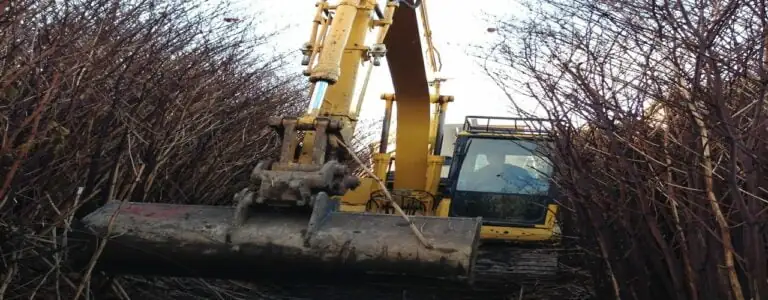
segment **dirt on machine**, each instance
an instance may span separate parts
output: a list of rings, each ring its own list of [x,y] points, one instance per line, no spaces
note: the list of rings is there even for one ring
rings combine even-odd
[[[497,289],[527,281],[553,280],[559,275],[559,235],[557,195],[549,180],[553,168],[546,155],[551,138],[548,120],[540,119],[470,116],[459,126],[445,125],[445,114],[454,97],[440,94],[441,79],[428,81],[427,72],[439,72],[431,39],[427,34],[426,62],[422,45],[422,34],[429,31],[426,2],[388,1],[383,7],[373,0],[343,0],[317,2],[309,40],[302,46],[304,71],[312,85],[310,104],[303,115],[273,117],[269,125],[282,139],[278,157],[257,163],[251,172],[249,187],[233,196],[234,206],[206,206],[112,201],[79,221],[87,240],[111,234],[95,269],[116,274],[200,277],[253,280],[263,278],[299,281],[351,279],[409,284],[432,284]],[[380,145],[371,162],[361,161],[350,149],[363,96],[355,103],[356,80],[361,66],[376,67],[386,58],[395,92],[380,96],[385,103]],[[394,134],[397,151],[388,151],[391,123],[397,122]],[[84,265],[98,246],[95,241],[82,252]],[[360,164],[366,169],[366,176],[354,176],[351,169]],[[370,29],[377,31],[370,46],[365,46]]]

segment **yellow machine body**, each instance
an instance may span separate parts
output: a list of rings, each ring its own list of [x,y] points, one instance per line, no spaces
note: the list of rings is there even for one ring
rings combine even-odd
[[[99,268],[113,272],[232,278],[242,278],[241,268],[246,265],[273,274],[278,269],[289,277],[300,274],[324,277],[335,272],[354,276],[390,274],[470,283],[489,280],[507,282],[520,277],[550,276],[557,265],[557,259],[534,248],[505,245],[490,247],[492,240],[531,244],[556,240],[557,205],[550,201],[541,223],[522,225],[495,220],[492,213],[466,213],[469,203],[480,203],[487,193],[466,192],[456,188],[463,171],[456,159],[464,148],[455,147],[448,177],[441,176],[448,155],[443,154],[445,112],[453,97],[439,94],[442,80],[428,81],[426,65],[437,71],[425,1],[419,1],[419,8],[391,0],[382,8],[373,0],[340,0],[333,3],[322,0],[317,2],[309,41],[302,46],[304,73],[312,84],[310,102],[306,112],[299,116],[278,116],[270,119],[270,126],[280,135],[282,143],[277,157],[259,162],[251,172],[250,186],[234,196],[235,207],[214,207],[149,203],[110,203],[83,219],[84,232],[119,234],[118,242],[110,242],[102,254]],[[386,105],[381,140],[371,163],[373,176],[352,176],[353,155],[346,150],[355,133],[360,104],[353,105],[359,69],[365,63],[379,65],[382,58],[386,58],[395,92],[381,96]],[[544,140],[546,133],[527,136],[525,131],[480,130],[467,126],[458,136],[456,146],[487,138],[498,140]],[[396,152],[388,152],[390,122],[398,123],[395,132]],[[427,43],[427,64],[424,58],[419,27],[423,28]],[[366,47],[367,34],[373,29],[378,29],[374,44]],[[395,214],[393,202],[407,215]],[[136,267],[150,261],[154,269]],[[376,178],[386,182],[386,194]],[[435,243],[428,247],[421,238]]]

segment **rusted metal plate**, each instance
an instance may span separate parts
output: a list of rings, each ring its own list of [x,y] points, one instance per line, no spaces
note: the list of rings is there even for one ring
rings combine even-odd
[[[114,219],[111,239],[101,257],[97,269],[115,273],[243,279],[282,276],[304,280],[311,277],[337,278],[344,275],[360,279],[366,276],[387,277],[410,280],[417,278],[447,280],[451,282],[471,282],[480,229],[480,219],[458,218],[413,217],[414,222],[427,238],[433,240],[437,250],[429,250],[423,247],[400,216],[333,212],[317,225],[317,230],[306,245],[304,236],[309,220],[309,215],[292,212],[261,212],[250,217],[246,224],[232,232],[230,245],[226,243],[226,232],[234,214],[233,208],[225,207],[159,204],[155,203],[125,203]],[[110,218],[117,211],[118,203],[111,202],[82,220],[84,228],[100,236],[106,233]],[[89,256],[90,250],[82,252],[85,262]]]

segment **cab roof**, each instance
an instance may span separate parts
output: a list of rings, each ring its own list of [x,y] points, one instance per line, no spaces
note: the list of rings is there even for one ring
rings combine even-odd
[[[523,138],[529,137],[534,138],[549,137],[551,132],[550,127],[552,123],[550,119],[534,118],[508,117],[482,116],[467,116],[460,132],[459,135],[476,135],[499,136],[509,136]]]

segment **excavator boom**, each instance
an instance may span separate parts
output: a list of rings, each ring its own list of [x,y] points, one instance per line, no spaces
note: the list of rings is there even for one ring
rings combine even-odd
[[[387,59],[396,97],[397,111],[396,122],[397,126],[396,131],[397,159],[395,161],[395,169],[404,171],[394,178],[394,189],[424,189],[426,182],[428,146],[425,142],[429,138],[430,118],[430,94],[426,70],[415,66],[425,66],[416,11],[412,9],[398,9],[395,13],[392,28],[385,41],[388,47]]]

